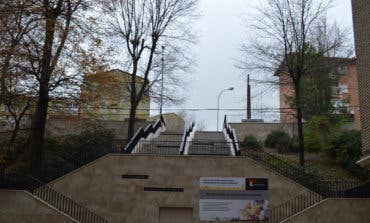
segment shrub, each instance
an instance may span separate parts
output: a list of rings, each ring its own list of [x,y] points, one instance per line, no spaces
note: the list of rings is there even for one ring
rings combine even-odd
[[[322,151],[324,147],[325,148],[330,130],[330,123],[329,118],[325,116],[317,115],[318,116],[313,116],[309,121],[304,124],[304,143],[305,151],[306,151],[310,153],[316,153]]]
[[[291,144],[290,149],[291,152],[299,152],[299,140],[298,136],[294,135],[291,140]]]
[[[108,151],[109,152],[113,147],[113,142],[114,136],[112,131],[101,128],[93,128],[84,131],[78,135],[70,135],[63,137],[46,137],[44,147],[45,145],[45,150],[42,176],[39,176],[41,180],[48,181],[72,170],[103,155]],[[29,170],[29,158],[27,153],[24,153],[16,162],[12,171],[13,174],[26,175]],[[28,141],[26,140],[19,140],[19,147]]]
[[[317,153],[323,150],[321,149],[323,148],[322,143],[316,133],[312,131],[304,131],[304,147],[305,151],[306,151],[310,153]]]
[[[285,135],[279,138],[278,139],[276,146],[276,148],[279,153],[283,153],[290,152],[291,150],[291,139],[289,135]]]
[[[345,164],[355,162],[361,157],[362,150],[361,141],[361,136],[359,131],[355,130],[351,130],[349,131],[345,131],[340,133],[334,134],[330,137],[328,150],[329,150],[331,155],[343,164]]]
[[[64,152],[60,155],[67,157],[71,157],[76,156],[79,160],[83,159],[87,160],[92,159],[98,154],[102,154],[106,151],[110,151],[113,147],[114,134],[111,130],[107,130],[103,128],[96,128],[83,131],[78,135],[70,135],[64,137],[61,143],[61,151]]]
[[[279,130],[274,130],[270,132],[265,141],[265,147],[274,148],[275,148],[275,147],[277,143],[279,138],[283,137],[288,134],[283,131]]]
[[[370,172],[362,168],[355,163],[360,159],[362,153],[361,138],[360,131],[354,130],[349,130],[351,131],[346,131],[334,134],[329,137],[329,144],[326,152],[335,159],[339,162],[350,172],[357,177],[361,179],[370,179]]]
[[[285,152],[289,152],[291,148],[291,142],[292,140],[290,136],[286,132],[279,130],[273,130],[267,137],[265,141],[265,146],[270,148],[274,148],[278,150],[277,151],[281,153]]]
[[[261,143],[257,140],[255,136],[249,135],[244,138],[244,145],[246,149],[261,149]]]

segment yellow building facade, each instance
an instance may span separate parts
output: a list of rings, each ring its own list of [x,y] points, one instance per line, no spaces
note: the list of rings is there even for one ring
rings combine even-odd
[[[102,120],[119,121],[123,121],[129,118],[130,110],[130,89],[129,91],[131,76],[129,73],[119,70],[110,70],[112,71],[102,72],[85,76],[81,89],[81,99],[82,103],[81,108],[81,116],[84,118],[90,118]],[[137,119],[146,119],[149,117],[150,103],[149,94],[146,93],[138,106],[136,115]],[[145,80],[137,76],[137,86]]]

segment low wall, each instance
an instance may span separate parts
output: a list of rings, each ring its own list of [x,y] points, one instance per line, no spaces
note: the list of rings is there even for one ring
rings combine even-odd
[[[265,140],[268,134],[273,130],[282,130],[286,132],[290,135],[297,135],[297,124],[295,123],[250,123],[247,122],[243,123],[230,123],[231,126],[235,129],[237,137],[240,142],[244,140],[245,136],[249,135],[253,135],[254,136],[259,140]]]
[[[113,223],[118,222],[136,222],[159,223],[159,208],[189,208],[193,210],[193,223],[199,222],[199,196],[200,190],[199,181],[200,177],[230,177],[269,178],[269,199],[271,205],[278,204],[295,196],[305,191],[305,188],[280,175],[268,169],[258,165],[253,161],[245,157],[186,156],[159,156],[110,154],[51,183],[50,186],[63,193],[84,206]],[[158,187],[183,188],[183,192],[170,192],[144,191],[144,187]],[[122,178],[122,174],[135,175],[146,175],[148,179],[130,179]]]
[[[46,129],[47,133],[53,136],[63,136],[71,134],[80,134],[82,131],[92,127],[93,126],[100,126],[106,129],[113,130],[116,139],[121,140],[125,140],[127,137],[128,121],[113,121],[99,120],[79,119],[57,118],[47,119],[47,124]],[[136,121],[135,128],[135,132],[141,127],[145,127],[154,122],[148,122],[144,120]]]
[[[286,223],[310,223],[314,222],[317,223],[338,223],[342,222],[355,223],[361,223],[370,222],[370,199],[327,199],[302,212],[283,222]]]
[[[71,218],[54,208],[50,206],[46,203],[29,193],[25,191],[15,190],[0,190],[0,223],[27,223],[31,222],[44,223],[70,223],[77,222]]]

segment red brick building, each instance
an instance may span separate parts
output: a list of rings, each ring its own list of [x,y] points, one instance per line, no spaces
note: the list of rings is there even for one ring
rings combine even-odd
[[[326,58],[329,64],[338,72],[339,78],[337,82],[331,87],[332,91],[332,95],[331,102],[334,108],[347,108],[348,112],[353,115],[355,125],[357,129],[361,129],[360,118],[359,101],[358,82],[357,67],[355,58],[350,59],[344,58],[335,58]],[[295,95],[294,93],[290,78],[288,76],[281,67],[276,71],[275,76],[279,76],[280,115],[280,121],[283,123],[289,123],[296,122],[295,111],[287,101],[287,97]]]

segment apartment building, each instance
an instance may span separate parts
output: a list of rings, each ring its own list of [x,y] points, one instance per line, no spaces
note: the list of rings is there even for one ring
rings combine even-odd
[[[353,118],[356,128],[360,130],[361,126],[360,120],[361,114],[359,108],[358,83],[357,67],[356,58],[351,58],[324,57],[325,63],[331,68],[332,72],[327,75],[334,75],[333,81],[329,83],[330,85],[332,95],[331,98],[331,103],[334,109],[333,113],[339,112],[339,110],[346,110]],[[281,67],[276,70],[275,76],[279,77],[280,111],[280,121],[283,123],[289,123],[296,122],[295,112],[288,99],[294,95],[294,91],[290,79]]]

